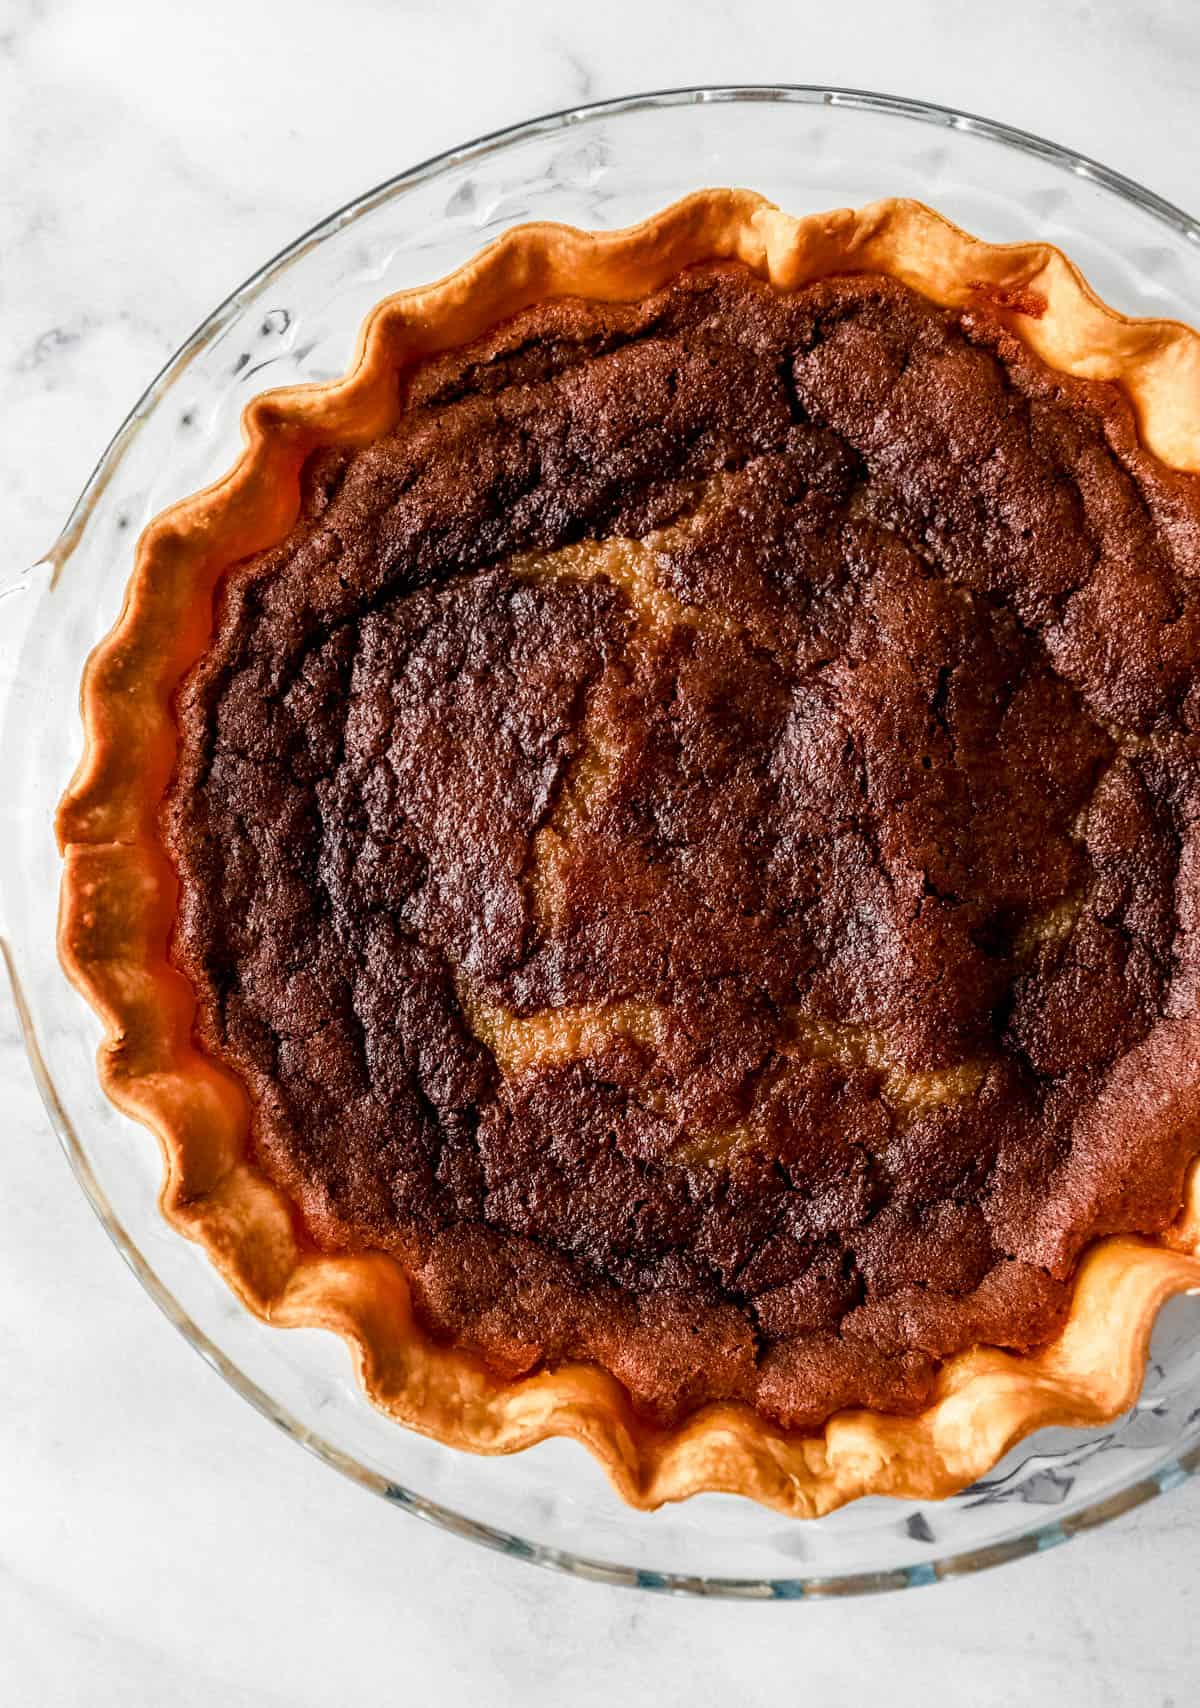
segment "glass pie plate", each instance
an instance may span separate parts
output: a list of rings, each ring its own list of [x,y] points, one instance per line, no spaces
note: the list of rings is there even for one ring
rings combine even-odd
[[[919,197],[985,239],[1045,238],[1065,248],[1104,299],[1124,311],[1200,321],[1200,224],[1118,174],[1042,140],[977,118],[895,98],[830,88],[687,89],[569,110],[472,143],[387,181],[300,238],[217,309],[172,359],[115,435],[50,554],[1,588],[0,652],[5,715],[0,744],[0,925],[29,1055],[54,1126],[99,1217],[151,1295],[202,1355],[254,1406],[323,1460],[404,1510],[516,1557],[603,1581],[665,1591],[785,1600],[928,1584],[1045,1548],[1145,1501],[1200,1468],[1200,1299],[1177,1299],[1160,1316],[1143,1394],[1133,1411],[1101,1431],[1046,1430],[1022,1442],[982,1483],[938,1504],[867,1498],[819,1521],[791,1521],[742,1499],[706,1495],[650,1515],[625,1508],[582,1447],[558,1440],[507,1459],[472,1458],[408,1432],[371,1407],[356,1385],[344,1345],[330,1334],[270,1329],[244,1311],[199,1250],[168,1228],[156,1209],[161,1165],[153,1138],[106,1103],[93,1073],[99,1023],[62,976],[53,947],[59,871],[51,830],[53,810],[81,749],[77,688],[85,655],[116,619],[138,532],[162,507],[216,479],[237,455],[242,407],[264,388],[333,378],[347,367],[362,318],[384,294],[440,277],[514,222],[545,218],[597,229],[623,226],[704,185],[750,186],[797,214],[898,195]]]

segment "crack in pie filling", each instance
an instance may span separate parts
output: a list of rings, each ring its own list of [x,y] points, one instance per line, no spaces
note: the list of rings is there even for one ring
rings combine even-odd
[[[782,290],[741,261],[699,256],[632,300],[536,299],[488,330],[403,368],[401,412],[363,442],[313,442],[297,458],[299,513],[276,543],[222,567],[208,636],[175,692],[173,774],[154,819],[177,881],[168,959],[195,996],[194,1039],[250,1094],[249,1165],[284,1195],[299,1256],[386,1253],[407,1279],[414,1336],[496,1393],[582,1364],[617,1379],[626,1431],[667,1441],[712,1406],[810,1437],[846,1409],[930,1416],[957,1358],[987,1347],[1036,1354],[1065,1329],[1082,1252],[1102,1235],[1161,1236],[1179,1217],[1199,1147],[1200,483],[1149,454],[1119,387],[1051,369],[1016,330],[1047,307],[1036,293],[979,288],[949,307],[881,270],[842,268]],[[708,1467],[702,1482],[783,1498]]]

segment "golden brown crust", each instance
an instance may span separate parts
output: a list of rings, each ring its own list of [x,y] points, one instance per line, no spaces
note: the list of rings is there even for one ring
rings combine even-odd
[[[87,749],[59,812],[58,831],[65,858],[59,949],[68,972],[106,1023],[98,1071],[112,1100],[158,1133],[167,1166],[161,1206],[174,1227],[201,1242],[248,1307],[280,1326],[329,1326],[352,1343],[370,1397],[407,1424],[452,1445],[480,1452],[510,1452],[556,1434],[586,1442],[630,1503],[647,1508],[706,1489],[743,1493],[792,1514],[814,1516],[866,1492],[929,1498],[952,1492],[986,1470],[1018,1437],[1047,1424],[1092,1424],[1113,1417],[1136,1397],[1154,1313],[1170,1293],[1200,1285],[1200,1169],[1191,1172],[1183,1214],[1158,1242],[1123,1237],[1096,1242],[1079,1267],[1068,1324],[1053,1345],[1029,1357],[980,1348],[946,1362],[931,1406],[917,1418],[856,1411],[836,1415],[819,1436],[790,1435],[738,1405],[711,1406],[674,1431],[653,1428],[635,1415],[620,1384],[597,1368],[575,1364],[504,1383],[467,1355],[432,1344],[414,1322],[402,1270],[389,1257],[316,1255],[299,1241],[289,1200],[247,1160],[249,1101],[235,1078],[194,1045],[192,991],[167,958],[177,887],[156,824],[177,747],[170,697],[207,642],[214,586],[226,567],[279,541],[296,518],[301,465],[319,444],[363,445],[391,426],[399,406],[395,372],[547,297],[573,295],[611,301],[643,297],[692,262],[734,258],[783,289],[850,270],[889,273],[946,307],[985,299],[1044,361],[1075,376],[1116,380],[1131,401],[1144,444],[1168,465],[1200,474],[1200,336],[1175,322],[1126,319],[1100,303],[1068,260],[1047,244],[984,245],[917,203],[895,200],[796,221],[749,192],[703,191],[627,232],[595,235],[543,224],[510,232],[441,284],[386,299],[366,321],[352,371],[335,384],[266,393],[245,411],[246,450],[223,481],[167,511],[144,532],[120,621],[87,663],[82,700]]]

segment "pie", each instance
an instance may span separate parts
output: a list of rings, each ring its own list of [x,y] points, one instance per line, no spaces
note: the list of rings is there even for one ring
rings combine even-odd
[[[749,192],[709,191],[615,235],[531,225],[511,232],[441,284],[388,299],[371,316],[346,379],[257,398],[234,470],[145,531],[120,621],[89,661],[82,690],[87,751],[61,807],[63,963],[107,1023],[99,1070],[107,1092],[163,1141],[165,1215],[203,1245],[248,1306],[279,1325],[328,1325],[348,1338],[370,1397],[404,1422],[458,1447],[501,1453],[562,1433],[587,1443],[636,1506],[717,1488],[810,1516],[868,1491],[929,1498],[962,1487],[1035,1426],[1108,1420],[1135,1398],[1155,1309],[1200,1277],[1200,336],[1107,310],[1055,249],[981,244],[911,201],[794,220]]]

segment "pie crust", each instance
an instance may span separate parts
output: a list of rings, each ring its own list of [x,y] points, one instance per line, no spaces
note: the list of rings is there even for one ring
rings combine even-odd
[[[560,1434],[587,1444],[628,1503],[646,1509],[705,1490],[740,1493],[794,1516],[817,1516],[866,1493],[929,1499],[953,1493],[986,1471],[1019,1438],[1044,1425],[1092,1426],[1113,1418],[1136,1399],[1156,1310],[1170,1294],[1200,1287],[1200,1165],[1190,1169],[1182,1213],[1158,1240],[1124,1236],[1095,1240],[1078,1266],[1067,1323],[1055,1341],[1034,1355],[979,1347],[944,1362],[931,1404],[916,1417],[844,1410],[815,1435],[790,1434],[741,1404],[710,1404],[673,1430],[647,1424],[616,1379],[594,1365],[570,1364],[506,1382],[465,1353],[434,1344],[415,1321],[402,1268],[385,1254],[322,1255],[299,1242],[289,1199],[248,1160],[250,1105],[241,1083],[194,1042],[192,988],[167,958],[178,886],[158,831],[158,811],[172,774],[177,741],[171,696],[208,641],[214,588],[226,567],[281,541],[298,514],[301,465],[321,445],[363,446],[390,428],[397,417],[397,370],[474,338],[499,321],[555,295],[633,301],[696,262],[735,259],[783,291],[838,273],[886,273],[947,308],[986,301],[1046,364],[1077,377],[1116,381],[1131,404],[1143,444],[1168,466],[1200,475],[1200,335],[1175,321],[1129,319],[1104,306],[1061,252],[1045,244],[986,245],[918,203],[897,199],[796,220],[749,191],[704,190],[627,231],[595,234],[543,223],[512,230],[442,282],[386,298],[365,321],[351,372],[332,384],[281,389],[256,398],[243,414],[244,452],[223,480],[167,510],[144,531],[119,622],[90,656],[82,686],[85,753],[59,809],[57,829],[64,860],[59,945],[64,968],[105,1023],[98,1074],[113,1102],[158,1134],[166,1167],[160,1207],[174,1229],[199,1242],[247,1307],[276,1326],[328,1327],[347,1339],[370,1399],[405,1424],[459,1449],[506,1454]]]

